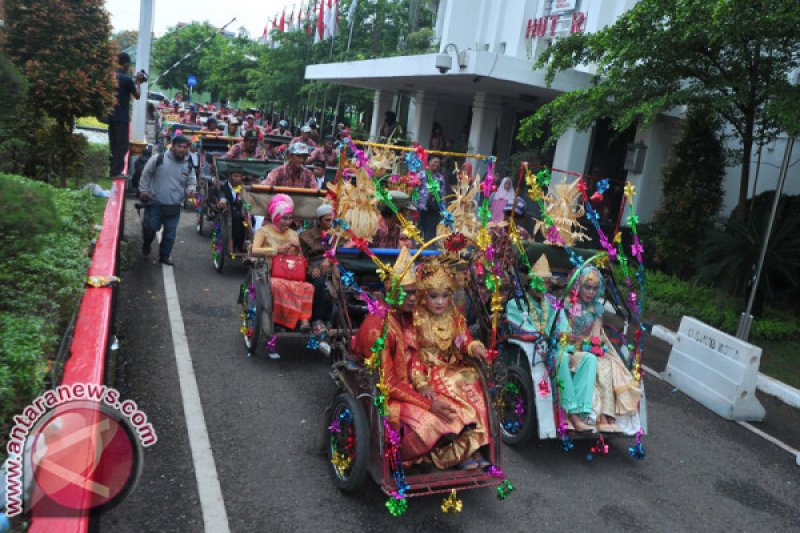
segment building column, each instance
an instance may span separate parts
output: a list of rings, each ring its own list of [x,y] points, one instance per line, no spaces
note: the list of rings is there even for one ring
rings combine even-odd
[[[477,92],[474,97],[472,107],[472,120],[471,124],[467,151],[473,153],[488,155],[493,155],[492,150],[495,137],[499,124],[502,111],[501,100],[481,92]],[[471,161],[475,171],[484,170],[483,166],[479,167],[476,161]]]
[[[589,129],[579,132],[572,127],[561,136],[557,142],[553,163],[553,167],[562,170],[583,173],[587,172],[588,162],[593,131]]]
[[[413,140],[425,148],[429,148],[435,110],[438,100],[437,96],[421,90],[416,93],[413,105],[413,113],[408,125],[408,136]]]
[[[384,120],[386,111],[390,110],[392,105],[394,94],[390,92],[382,90],[376,90],[374,96],[373,111],[369,139],[373,141],[377,140],[379,132]]]
[[[627,179],[634,185],[636,192],[634,199],[634,210],[639,218],[640,223],[651,222],[655,212],[660,206],[663,198],[662,183],[660,178],[663,167],[669,155],[676,131],[671,122],[667,121],[654,126],[648,129],[637,131],[634,144],[644,145],[646,150],[642,167],[640,172],[636,173],[628,171]]]
[[[517,114],[515,109],[511,107],[503,108],[499,124],[499,133],[497,143],[496,155],[503,168],[509,162],[513,143],[513,137],[516,131],[515,122]],[[512,176],[518,169],[510,169],[509,172]]]

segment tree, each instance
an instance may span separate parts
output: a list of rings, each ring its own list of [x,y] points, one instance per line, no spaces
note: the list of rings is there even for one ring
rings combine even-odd
[[[188,75],[195,75],[199,83],[194,87],[194,91],[199,92],[205,91],[207,80],[201,67],[201,63],[205,57],[218,55],[223,48],[225,39],[218,31],[207,22],[200,23],[194,22],[184,26],[173,28],[156,40],[153,46],[152,59],[154,70],[161,74],[158,78],[159,87],[186,90]],[[180,61],[179,65],[168,72],[166,71]],[[200,50],[194,51],[197,46],[201,46]],[[209,42],[202,44],[210,38]]]
[[[284,33],[272,31],[272,41],[279,44],[273,48],[266,48],[261,55],[257,72],[250,80],[251,89],[248,93],[257,101],[265,105],[273,103],[286,110],[293,109],[298,114],[300,108],[320,109],[325,102],[326,107],[334,106],[341,90],[341,102],[350,109],[370,110],[372,106],[372,93],[363,89],[336,87],[328,84],[305,80],[305,67],[310,64],[352,61],[405,54],[410,49],[424,53],[429,45],[434,16],[427,4],[418,6],[420,31],[410,35],[409,14],[412,10],[410,0],[373,0],[358,2],[354,18],[354,25],[349,50],[347,45],[350,31],[346,17],[342,17],[340,31],[335,39],[313,44],[313,39],[307,36],[304,30]],[[341,2],[340,9],[341,14],[348,14],[351,2]],[[337,121],[343,119],[340,111]]]
[[[109,18],[101,0],[73,0],[66,2],[59,0],[17,0],[6,3],[6,30],[3,46],[9,57],[28,81],[27,109],[19,112],[49,116],[56,122],[52,134],[55,144],[52,148],[55,159],[55,167],[49,170],[60,175],[62,186],[65,185],[70,161],[79,156],[76,152],[82,145],[83,137],[76,139],[72,132],[76,116],[101,116],[109,111],[113,103],[113,78],[114,50],[109,38],[111,33]]]
[[[789,121],[786,117],[800,106],[800,89],[790,87],[787,74],[800,64],[798,45],[800,14],[796,0],[641,0],[612,25],[592,34],[574,34],[558,41],[540,55],[534,68],[547,67],[546,79],[549,85],[557,72],[583,64],[597,65],[597,75],[589,87],[560,95],[523,121],[520,139],[530,140],[542,124],[550,122],[556,139],[570,127],[585,129],[597,118],[610,117],[617,132],[635,124],[649,125],[662,113],[684,105],[706,107],[719,116],[742,148],[735,155],[741,164],[740,186],[737,213],[740,219],[745,218],[753,144],[768,143]],[[779,95],[789,109],[771,105]]]
[[[134,30],[124,30],[114,33],[112,36],[112,40],[117,46],[120,51],[124,50],[129,47],[136,46],[138,41],[138,31]]]
[[[204,87],[211,95],[215,101],[221,98],[228,100],[237,100],[245,98],[253,98],[254,89],[249,82],[255,77],[262,47],[247,37],[246,33],[241,33],[235,38],[221,41],[217,54],[203,54],[199,62],[199,72],[204,73]]]
[[[661,270],[686,278],[694,274],[694,263],[687,260],[703,241],[721,205],[722,199],[722,182],[725,171],[724,149],[717,134],[718,126],[712,113],[704,109],[693,109],[686,116],[681,137],[673,147],[670,159],[664,169],[662,178],[663,202],[654,219],[654,229],[655,261]]]

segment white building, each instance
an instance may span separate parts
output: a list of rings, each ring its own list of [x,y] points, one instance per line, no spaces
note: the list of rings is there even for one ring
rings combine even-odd
[[[559,93],[586,86],[592,75],[591,67],[558,73],[551,87],[546,86],[543,70],[532,70],[534,59],[552,40],[575,31],[592,32],[611,24],[638,0],[439,0],[435,31],[440,43],[440,53],[308,66],[305,78],[375,90],[370,135],[376,137],[386,110],[397,109],[404,98],[408,107],[406,130],[409,137],[424,146],[428,146],[434,121],[441,125],[446,139],[454,140],[468,132],[467,146],[470,151],[497,155],[500,161],[509,161],[519,120]],[[552,163],[554,168],[633,182],[638,192],[636,210],[642,222],[648,222],[661,202],[661,170],[678,130],[678,119],[665,117],[651,128],[633,131],[609,145],[608,124],[601,121],[588,131],[569,131],[558,140]],[[750,185],[758,192],[775,189],[786,142],[784,138],[771,143],[762,150],[760,170],[756,168],[757,150],[753,156]],[[731,167],[726,176],[723,214],[731,211],[738,198],[740,168]],[[800,164],[790,168],[785,193],[800,194]]]

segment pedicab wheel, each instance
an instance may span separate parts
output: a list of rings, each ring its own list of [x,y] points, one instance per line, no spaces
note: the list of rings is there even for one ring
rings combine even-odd
[[[535,426],[535,412],[533,384],[530,372],[518,366],[509,366],[504,394],[505,401],[501,414],[501,437],[503,442],[510,445],[517,445],[523,443],[530,438]]]
[[[216,251],[212,255],[212,261],[215,269],[218,273],[222,272],[224,265],[224,253]],[[224,242],[223,245],[224,248]]]
[[[334,483],[340,490],[347,492],[353,492],[359,489],[363,483],[366,476],[369,457],[369,427],[367,419],[361,404],[349,393],[343,392],[335,398],[331,412],[328,433],[328,457],[330,461],[330,469]]]
[[[262,311],[261,299],[258,296],[258,290],[254,274],[249,274],[242,286],[242,331],[244,343],[249,355],[255,355],[258,347],[258,341],[261,333]]]
[[[223,223],[219,223],[215,226],[214,233],[214,237],[212,240],[212,260],[215,270],[219,273],[221,273],[223,269],[225,261],[225,256],[228,249],[228,245],[225,228]]]
[[[202,205],[197,208],[197,213],[196,230],[198,234],[202,235],[203,233],[204,218],[205,214]]]

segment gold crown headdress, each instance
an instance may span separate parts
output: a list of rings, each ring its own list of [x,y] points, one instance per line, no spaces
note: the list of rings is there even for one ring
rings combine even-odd
[[[453,266],[447,265],[437,258],[421,266],[418,273],[418,288],[424,291],[437,290],[455,290],[459,288],[463,285],[463,277],[461,273],[457,272]]]

